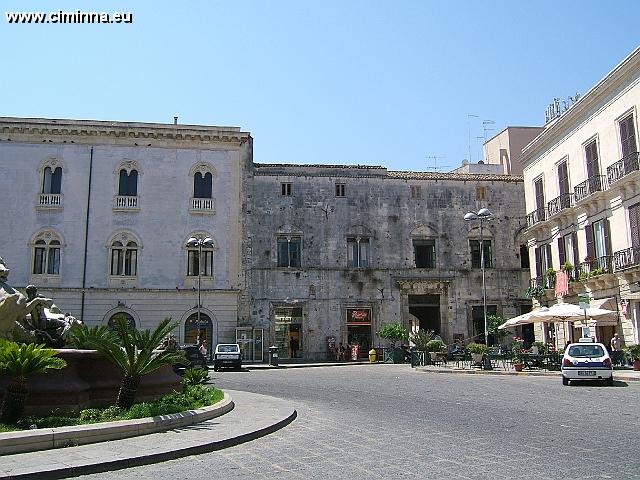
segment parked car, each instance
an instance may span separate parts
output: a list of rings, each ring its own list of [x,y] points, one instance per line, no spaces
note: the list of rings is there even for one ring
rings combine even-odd
[[[182,375],[185,369],[190,368],[199,368],[208,369],[207,360],[202,354],[198,345],[194,344],[189,344],[185,345],[181,345],[177,347],[180,350],[184,351],[187,362],[187,364],[177,364],[173,365],[173,369],[177,374]]]
[[[569,385],[569,381],[596,380],[602,380],[606,385],[613,386],[612,362],[604,344],[593,342],[593,339],[580,339],[580,343],[573,343],[568,346],[565,351],[561,367],[563,385]]]
[[[217,344],[214,355],[214,372],[224,367],[228,367],[240,369],[242,365],[242,357],[239,345],[237,344]]]

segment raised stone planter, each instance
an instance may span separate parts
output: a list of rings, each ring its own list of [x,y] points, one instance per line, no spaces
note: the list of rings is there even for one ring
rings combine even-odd
[[[45,415],[56,409],[67,411],[77,411],[86,408],[109,406],[115,404],[122,376],[121,372],[110,362],[96,351],[90,350],[60,349],[58,355],[67,362],[67,367],[61,370],[53,370],[48,373],[29,377],[27,383],[29,391],[26,403],[25,415]],[[136,397],[136,401],[150,400],[181,389],[181,379],[168,364],[148,375],[142,377]],[[0,399],[8,381],[8,377],[0,376]]]

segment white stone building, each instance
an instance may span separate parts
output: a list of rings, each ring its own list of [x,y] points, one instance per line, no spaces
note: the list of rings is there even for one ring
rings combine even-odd
[[[191,343],[199,336],[207,339],[209,347],[219,341],[235,341],[239,297],[244,281],[241,264],[243,178],[252,161],[252,140],[249,134],[234,127],[14,118],[0,118],[0,226],[0,253],[11,270],[10,283],[19,288],[34,283],[42,294],[53,297],[60,308],[90,324],[106,324],[117,314],[123,314],[138,327],[152,327],[167,315],[180,322],[178,340]],[[200,266],[198,249],[185,247],[190,237],[213,239],[213,245],[204,247]],[[197,295],[199,266],[201,285],[201,325],[197,325]]]
[[[640,105],[640,47],[627,57],[570,108],[547,123],[543,132],[523,150],[524,176],[528,227],[526,231],[532,267],[532,287],[547,288],[541,303],[552,303],[556,301],[553,289],[558,272],[567,271],[570,278],[565,302],[578,303],[578,294],[589,295],[592,305],[613,309],[619,318],[591,324],[590,334],[606,344],[615,332],[623,334],[626,343],[640,343],[640,173],[638,159],[638,109]],[[555,333],[559,343],[579,337],[582,332],[567,324],[543,325],[537,335],[546,338]]]

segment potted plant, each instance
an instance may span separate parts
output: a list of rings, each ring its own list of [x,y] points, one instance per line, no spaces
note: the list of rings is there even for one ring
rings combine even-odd
[[[484,344],[475,343],[471,343],[467,345],[467,349],[471,354],[473,362],[477,364],[481,364],[483,357],[488,351],[488,347]]]
[[[524,348],[523,347],[524,343],[524,339],[519,337],[514,337],[511,350],[512,352],[512,359],[514,367],[517,372],[521,372],[523,368],[523,356],[522,358]]]
[[[555,287],[556,275],[556,273],[553,267],[549,267],[545,272],[546,282],[546,288],[547,288],[551,289]]]
[[[433,339],[435,340],[433,340],[429,341],[426,346],[426,351],[430,353],[431,361],[434,362],[436,361],[436,354],[442,350],[443,345],[444,345],[442,341]]]
[[[525,293],[526,298],[540,298],[544,296],[545,294],[544,286],[542,284],[538,284],[535,286],[530,286]]]
[[[391,357],[385,355],[385,362],[400,363],[404,363],[404,350],[398,346],[398,342],[405,341],[407,340],[409,336],[406,328],[403,327],[400,322],[393,323],[384,325],[377,333],[378,336],[391,342],[393,346],[393,352]]]
[[[636,344],[637,345],[629,345],[626,349],[626,353],[631,357],[633,364],[633,369],[636,371],[640,371],[640,345]]]

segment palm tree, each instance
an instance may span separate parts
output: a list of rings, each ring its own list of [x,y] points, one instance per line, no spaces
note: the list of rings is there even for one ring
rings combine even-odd
[[[154,371],[164,365],[184,362],[184,353],[179,351],[157,350],[165,337],[179,324],[172,322],[170,317],[166,317],[153,331],[147,330],[138,331],[130,328],[125,320],[121,318],[117,320],[115,330],[117,342],[107,336],[89,339],[89,344],[117,366],[122,371],[123,375],[116,403],[119,408],[127,409],[133,405],[141,377]]]
[[[46,372],[51,369],[63,369],[66,365],[65,360],[56,356],[58,352],[43,345],[29,344],[19,344],[12,342],[0,340],[0,373],[6,374],[10,380],[5,390],[2,404],[0,408],[0,422],[11,424],[16,422],[23,416],[26,397],[28,393],[26,380],[29,375]]]

